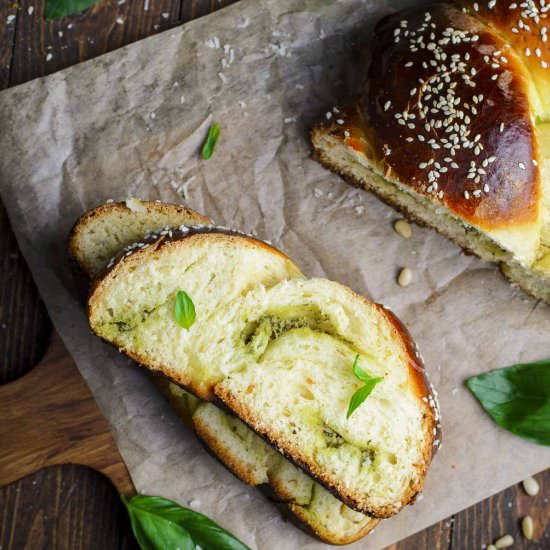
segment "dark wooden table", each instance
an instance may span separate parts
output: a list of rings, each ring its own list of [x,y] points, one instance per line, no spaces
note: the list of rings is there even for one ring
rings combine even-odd
[[[0,0],[0,90],[53,72],[224,7],[237,0],[106,0],[82,13],[52,22],[44,22],[42,18],[44,0]],[[102,475],[81,466],[65,465],[48,468],[0,489],[0,549],[100,549],[135,548],[125,513],[114,488]],[[528,497],[519,486],[512,487],[394,546],[393,550],[428,549],[479,549],[507,532],[516,538],[515,548],[550,548],[550,470],[536,476],[542,487],[538,497]],[[4,208],[0,203],[0,384],[8,383],[27,373],[42,357],[52,333],[52,326],[13,236]],[[518,520],[529,513],[535,521],[537,542],[528,543],[521,535]],[[453,479],[449,483],[461,482]]]

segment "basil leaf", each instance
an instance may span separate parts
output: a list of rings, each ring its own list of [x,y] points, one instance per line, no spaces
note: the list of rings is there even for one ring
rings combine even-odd
[[[193,302],[186,292],[182,291],[178,291],[176,298],[174,312],[177,323],[184,328],[188,330],[195,322],[196,316],[195,308]]]
[[[528,364],[519,364],[504,368],[497,369],[468,379],[466,385],[479,401],[483,407],[499,426],[527,440],[543,445],[550,446],[550,361],[546,360]]]
[[[221,128],[218,123],[213,123],[210,127],[206,138],[202,148],[201,154],[203,159],[206,160],[210,159],[213,153],[218,140],[220,136]]]
[[[137,495],[128,500],[121,496],[129,514],[134,534],[142,550],[162,550],[169,549],[194,550],[199,546],[204,550],[251,550],[247,546],[204,515],[183,507],[172,501],[161,497],[141,495]]]
[[[371,377],[371,376],[360,368],[359,365],[359,356],[358,353],[355,357],[353,365],[353,370],[356,377],[360,380],[364,382],[370,381]]]
[[[65,17],[67,15],[73,14],[84,10],[98,2],[98,0],[46,0],[45,4],[44,15],[45,19],[48,20]]]
[[[353,365],[353,370],[356,377],[361,381],[365,383],[365,385],[357,390],[353,395],[349,404],[346,419],[348,419],[351,415],[365,400],[373,390],[376,385],[383,380],[383,377],[373,377],[359,367],[359,357],[358,353],[355,357]]]
[[[347,412],[346,419],[348,419],[351,415],[366,399],[370,394],[376,385],[384,379],[381,376],[376,378],[372,378],[362,387],[357,390],[353,395],[350,401]]]

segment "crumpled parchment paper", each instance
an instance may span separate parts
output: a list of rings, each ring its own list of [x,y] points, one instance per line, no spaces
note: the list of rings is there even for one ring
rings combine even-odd
[[[183,201],[221,223],[268,238],[294,258],[305,273],[335,279],[392,308],[409,327],[424,356],[430,378],[439,391],[443,418],[443,445],[428,474],[423,500],[383,524],[353,548],[378,548],[405,537],[550,465],[550,450],[521,440],[495,426],[462,384],[467,377],[495,367],[549,357],[550,309],[511,287],[494,267],[463,254],[457,247],[430,230],[415,227],[410,241],[397,236],[390,224],[398,215],[366,192],[349,187],[310,158],[307,131],[330,108],[357,91],[358,46],[366,42],[377,18],[414,1],[244,0],[228,8],[69,69],[0,93],[0,191],[21,246],[55,325],[106,416],[138,490],[151,494],[160,494],[204,512],[257,549],[312,549],[324,546],[284,520],[258,490],[245,486],[208,455],[152,386],[144,372],[90,334],[66,258],[66,237],[80,213],[110,198],[135,197]],[[197,154],[211,121],[222,124],[221,140],[211,160],[203,162]],[[395,284],[396,272],[405,265],[414,271],[414,284],[404,290]]]

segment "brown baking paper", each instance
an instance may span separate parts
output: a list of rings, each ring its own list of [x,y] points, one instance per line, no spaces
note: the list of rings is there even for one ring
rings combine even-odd
[[[226,9],[48,77],[0,93],[0,190],[19,242],[56,327],[107,418],[138,490],[163,495],[209,515],[256,549],[310,549],[325,546],[282,519],[273,505],[256,489],[245,486],[207,454],[150,383],[144,372],[90,334],[66,258],[66,238],[73,222],[86,210],[106,200],[131,196],[184,202],[219,222],[267,238],[288,253],[307,274],[335,279],[390,307],[406,322],[422,351],[431,380],[439,391],[443,420],[443,446],[429,471],[423,498],[395,518],[386,521],[353,548],[376,549],[414,533],[550,465],[550,449],[528,443],[497,427],[463,386],[467,377],[496,367],[549,357],[550,309],[511,287],[495,268],[465,254],[443,237],[415,225],[412,239],[404,240],[391,229],[397,214],[368,193],[350,187],[311,159],[307,131],[328,109],[357,90],[357,47],[366,41],[379,16],[404,6],[405,2],[294,0],[242,1]],[[210,161],[201,161],[198,151],[212,120],[222,124],[220,143]],[[394,278],[403,265],[412,268],[414,284],[400,289]]]

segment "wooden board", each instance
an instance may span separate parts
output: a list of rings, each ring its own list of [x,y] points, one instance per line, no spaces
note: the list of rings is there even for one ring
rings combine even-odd
[[[2,446],[0,457],[0,486],[8,484],[45,467],[69,463],[88,466],[107,476],[120,493],[128,496],[136,492],[108,426],[87,386],[58,337],[53,341],[44,359],[29,373],[16,381],[0,387],[0,439]]]

